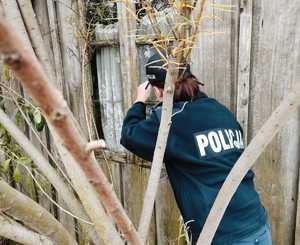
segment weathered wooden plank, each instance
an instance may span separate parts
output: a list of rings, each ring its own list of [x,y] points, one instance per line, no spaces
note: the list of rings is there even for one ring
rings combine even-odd
[[[120,52],[121,62],[120,64],[121,68],[121,72],[123,87],[123,97],[124,109],[126,112],[131,105],[134,100],[134,94],[135,90],[138,85],[137,62],[137,52],[135,43],[136,37],[136,20],[132,17],[130,12],[135,13],[135,4],[132,2],[123,3],[121,2],[117,4],[118,12],[118,19],[121,24],[118,25],[119,31]]]
[[[239,50],[238,77],[237,103],[237,118],[241,125],[243,129],[244,135],[244,143],[247,144],[248,126],[249,105],[250,73],[251,65],[250,61],[251,57],[251,45],[252,23],[252,0],[244,1],[240,7],[241,11],[240,17]]]
[[[62,1],[57,1],[56,4],[58,25],[62,55],[63,72],[65,80],[66,90],[66,94],[68,94],[70,107],[75,117],[79,123],[85,135],[88,136],[88,129],[84,111],[84,101],[82,93],[82,81],[81,56],[79,48],[79,39],[82,38],[78,29],[79,25],[79,21],[77,17],[78,7],[76,1],[68,0]]]
[[[250,119],[249,124],[251,131],[251,138],[257,131],[257,130],[271,113],[291,87],[300,78],[294,77],[296,41],[296,31],[299,26],[299,22],[297,18],[299,10],[299,1],[254,1],[252,56],[253,67],[251,73],[251,85],[250,96],[252,99],[250,106]],[[257,180],[258,187],[264,203],[269,213],[271,221],[274,244],[278,245],[289,244],[294,244],[295,218],[296,203],[295,202],[297,183],[299,157],[296,155],[299,148],[299,141],[298,137],[299,133],[299,121],[294,117],[287,124],[277,137],[261,157],[256,168]],[[279,6],[286,6],[284,9]]]
[[[119,30],[120,54],[120,62],[123,97],[123,108],[125,113],[135,100],[135,91],[139,83],[139,79],[137,59],[137,51],[135,43],[136,20],[131,15],[128,10],[128,7],[134,14],[135,10],[134,2],[127,2],[125,8],[125,3],[118,3],[118,15],[119,23],[123,23],[118,25]],[[137,228],[142,208],[143,197],[147,182],[149,172],[142,168],[137,167],[133,165],[126,165],[122,167],[122,180],[124,204],[129,216]],[[154,218],[153,220],[150,234],[148,240],[150,244],[155,244],[155,233]],[[126,161],[133,163],[138,163],[141,161],[130,154],[129,154]]]
[[[299,51],[300,43],[300,28],[297,28],[296,33],[296,38],[295,47],[298,47],[297,50],[299,52],[295,52],[295,58],[294,75],[293,75],[295,79],[300,78],[300,55]],[[300,187],[300,182],[298,182],[298,189],[297,208],[296,220],[295,235],[295,245],[300,245],[300,192],[299,185]],[[299,17],[297,26],[300,26]],[[298,167],[300,164],[299,157],[297,163],[298,161]],[[299,119],[300,110],[298,112],[298,117]],[[299,120],[298,118],[298,126],[299,124],[300,118]],[[299,173],[298,178],[299,179],[300,172],[297,173]],[[299,154],[299,153],[300,152],[296,153]]]
[[[53,57],[52,46],[51,33],[51,29],[48,12],[47,1],[48,0],[34,0],[33,3],[34,10],[36,14],[36,16],[40,29],[41,34],[44,41],[44,44],[48,54],[51,65],[54,67]],[[53,83],[55,82],[54,80]]]
[[[166,171],[162,171],[162,176],[160,180],[158,192],[157,194],[155,206],[156,224],[157,244],[175,244],[179,245],[181,244],[185,244],[185,240],[183,237],[179,237],[182,232],[181,229],[182,228],[180,222],[181,215],[175,200],[172,188],[168,179]]]
[[[120,137],[121,124],[123,119],[122,96],[122,91],[119,62],[119,53],[117,48],[113,48],[106,47],[98,51],[97,56],[97,61],[98,83],[101,116],[101,120],[105,139],[109,149],[115,152],[122,151],[119,143]],[[109,159],[104,159],[101,163],[105,170],[106,175],[109,177],[119,198],[121,198],[121,177],[120,166],[112,163]]]
[[[44,18],[48,16],[46,0],[42,0],[40,1],[35,1],[33,5],[35,15],[36,21],[39,25],[39,29],[35,32],[40,32],[43,40],[43,45],[44,51],[48,57],[47,64],[52,66],[47,68],[47,71],[53,72],[53,62],[52,64],[53,59],[51,47],[51,42],[49,24],[48,18]],[[52,203],[42,192],[39,188],[37,188],[38,192],[39,199],[39,203],[50,212],[55,210]],[[41,186],[44,188],[47,193],[52,193],[53,188],[46,179],[40,176],[36,176],[37,181],[41,182]],[[41,140],[47,149],[47,138],[45,130],[39,134]],[[40,145],[40,149],[44,154],[47,158],[46,150],[38,141],[36,145]],[[55,191],[53,191],[52,197],[56,196],[55,195]]]
[[[77,120],[82,127],[86,135],[88,134],[85,120],[84,113],[81,109],[83,105],[81,93],[81,74],[80,57],[78,44],[78,40],[76,36],[76,21],[75,14],[77,6],[73,1],[55,2],[51,1],[47,1],[51,39],[53,46],[53,52],[54,64],[56,73],[57,85],[66,99]],[[63,212],[59,211],[59,218],[69,231],[73,230],[72,235],[75,236],[75,223],[73,218]],[[57,198],[60,205],[65,208],[67,208],[59,195]]]
[[[224,5],[232,6],[232,12],[220,10],[219,8],[213,6],[217,5],[217,1],[209,1],[205,7],[204,12],[205,19],[204,17],[200,31],[199,39],[192,52],[192,70],[199,79],[205,83],[205,86],[202,88],[208,95],[217,99],[233,111],[235,111],[236,104],[234,95],[235,77],[233,71],[235,70],[236,54],[235,48],[236,36],[232,34],[232,29],[237,21],[238,16],[235,11],[239,5],[237,0],[224,1]]]
[[[207,18],[202,21],[202,26],[199,33],[198,42],[194,45],[191,56],[191,69],[197,78],[205,84],[205,86],[200,88],[210,96],[215,97],[215,81],[214,62],[215,52],[213,39],[214,27],[214,19],[212,19],[214,12],[210,5],[209,3],[205,5],[204,14]]]
[[[213,11],[213,15],[217,17],[214,20],[214,29],[215,35],[212,36],[213,46],[215,56],[213,57],[214,61],[214,76],[215,96],[217,99],[231,110],[234,111],[235,106],[235,97],[232,93],[232,89],[235,82],[232,76],[232,69],[234,69],[234,65],[233,61],[234,55],[234,48],[233,44],[235,40],[231,34],[232,28],[231,24],[233,18],[237,17],[234,12],[237,11],[238,1],[236,0],[226,0],[221,3],[230,6],[234,7],[229,8],[232,12],[223,10],[218,7],[214,7]],[[218,6],[219,1],[212,1],[215,5],[213,6]],[[201,43],[201,37],[200,40]]]

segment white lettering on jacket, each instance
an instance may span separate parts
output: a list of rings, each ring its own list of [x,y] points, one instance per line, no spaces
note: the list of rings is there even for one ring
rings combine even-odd
[[[210,153],[213,154],[217,154],[222,152],[231,150],[236,149],[244,149],[244,145],[241,131],[236,129],[218,129],[214,130],[211,130],[203,132],[201,132],[195,135],[200,154],[202,157],[206,156]]]

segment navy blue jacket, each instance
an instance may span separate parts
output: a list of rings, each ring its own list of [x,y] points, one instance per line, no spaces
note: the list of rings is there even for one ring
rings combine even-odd
[[[165,165],[178,206],[185,222],[188,222],[192,244],[195,244],[218,192],[231,169],[242,153],[244,149],[242,129],[232,113],[224,106],[212,98],[207,97],[203,92],[197,98],[189,102],[174,102],[174,107],[171,126],[164,158]],[[266,223],[266,214],[253,183],[254,173],[249,170],[231,201],[226,211],[214,238],[213,244],[231,244],[227,242],[241,239],[256,231]],[[161,115],[161,105],[154,109],[149,118],[146,119],[146,104],[137,101],[129,110],[124,120],[122,129],[121,144],[130,151],[148,161],[152,161]]]

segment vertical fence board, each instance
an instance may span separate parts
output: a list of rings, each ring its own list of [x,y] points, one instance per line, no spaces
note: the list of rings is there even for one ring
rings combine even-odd
[[[157,240],[157,244],[164,244],[169,245],[178,244],[185,244],[183,237],[178,237],[184,232],[180,226],[180,214],[179,210],[175,201],[174,195],[168,177],[167,179],[167,174],[165,170],[163,170],[159,185],[160,185],[157,195],[155,207],[156,209],[156,220]]]
[[[296,40],[295,45],[297,52],[295,52],[295,58],[294,75],[294,79],[292,80],[299,82],[300,78],[300,51],[299,53],[300,47],[300,28],[298,27],[296,30]],[[295,245],[300,245],[300,187],[299,176],[300,172],[298,170],[298,188],[297,207],[296,221],[295,234]],[[300,26],[300,19],[298,16],[297,24],[298,22],[297,26],[299,26]],[[300,139],[300,130],[298,130],[298,139]],[[298,167],[300,164],[300,156],[297,161],[298,163]],[[300,117],[300,108],[298,111],[298,118]],[[298,119],[298,127],[299,125],[299,123],[300,119]]]
[[[235,49],[236,37],[233,33],[233,27],[232,23],[236,22],[238,16],[236,12],[239,5],[237,0],[225,1],[221,4],[232,5],[232,12],[224,11],[213,7],[215,3],[217,6],[217,1],[210,0],[212,1],[207,1],[204,12],[204,18],[201,25],[199,38],[192,52],[192,72],[198,77],[200,81],[204,81],[205,85],[203,89],[208,95],[217,99],[234,112],[236,100],[233,93],[235,85],[235,77],[233,74],[236,64],[236,53]]]
[[[243,129],[244,133],[244,140],[245,144],[247,143],[248,127],[249,102],[250,98],[249,99],[250,79],[250,70],[251,66],[250,62],[251,56],[251,45],[252,23],[252,0],[247,1],[242,3],[245,4],[241,6],[242,12],[240,16],[240,21],[239,44],[239,51],[238,74],[237,107],[237,118],[241,125]]]
[[[119,143],[121,126],[123,118],[122,97],[122,91],[119,61],[119,53],[117,48],[113,47],[105,47],[97,55],[97,64],[98,80],[99,96],[101,108],[101,118],[104,135],[108,148],[116,152],[123,151]],[[121,198],[121,179],[120,166],[102,160],[101,164],[107,175],[113,184],[115,190],[119,198]]]
[[[200,81],[203,81],[205,85],[202,89],[210,96],[215,97],[215,82],[214,61],[215,53],[213,37],[214,27],[214,21],[212,17],[215,14],[212,8],[207,6],[214,1],[207,1],[204,10],[204,15],[205,17],[202,22],[199,36],[198,37],[198,41],[195,45],[192,51],[191,66],[191,70]]]
[[[253,137],[259,128],[279,103],[291,87],[296,81],[293,76],[295,59],[293,53],[295,49],[295,37],[297,14],[297,9],[299,12],[299,2],[295,1],[254,1],[254,22],[252,48],[253,51],[252,56],[253,67],[251,73],[251,88],[250,92],[251,96],[250,113],[251,117],[249,123],[251,131],[251,137]],[[298,162],[299,160],[297,152],[299,149],[299,122],[294,116],[273,141],[259,159],[256,168],[257,180],[258,188],[260,192],[264,203],[270,215],[272,227],[274,244],[279,245],[294,243],[295,215],[295,201],[297,194]],[[285,5],[287,8],[280,8]]]
[[[121,57],[120,62],[122,76],[124,112],[127,112],[128,109],[132,104],[135,99],[135,91],[140,81],[137,67],[139,66],[137,59],[138,55],[135,41],[136,25],[136,21],[131,12],[135,13],[135,6],[133,2],[123,3],[121,2],[117,4],[118,10],[119,26],[118,24],[119,36],[120,55]],[[144,194],[147,183],[149,172],[143,168],[132,166],[133,165],[127,166],[126,165],[122,168],[123,178],[124,205],[137,229],[141,212]],[[151,244],[155,244],[155,233],[154,220],[152,220],[152,224],[150,230],[148,242]],[[132,163],[139,163],[141,160],[128,154],[128,160]]]

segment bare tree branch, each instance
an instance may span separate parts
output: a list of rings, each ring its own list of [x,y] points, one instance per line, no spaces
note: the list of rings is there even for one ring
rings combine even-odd
[[[17,242],[26,245],[56,245],[50,240],[44,236],[34,232],[23,226],[7,216],[1,215],[0,216],[0,236]]]
[[[11,187],[4,181],[0,179],[0,209],[7,214],[8,214],[18,220],[20,220],[27,226],[43,235],[47,236],[57,244],[70,244],[76,245],[76,242],[68,232],[50,213],[35,202],[30,198]]]
[[[168,48],[169,54],[166,56],[168,64],[166,80],[164,88],[164,92],[162,110],[162,115],[157,139],[152,164],[151,171],[145,195],[144,197],[142,213],[140,218],[139,227],[139,233],[143,241],[146,241],[150,225],[153,209],[161,172],[169,132],[171,124],[171,118],[173,106],[174,85],[179,76],[179,70],[186,62],[184,54],[187,49],[192,49],[194,43],[186,42],[189,35],[188,28],[191,11],[186,9],[187,7],[188,0],[181,2],[177,7],[177,12],[175,28],[178,39]]]
[[[144,242],[146,241],[151,221],[152,214],[160,177],[167,140],[171,123],[171,117],[173,105],[174,86],[174,82],[178,76],[178,70],[174,62],[170,62],[168,68],[165,85],[163,101],[161,122],[160,125],[153,158],[150,174],[144,198],[142,211],[139,223],[139,228],[138,230],[141,237]]]

